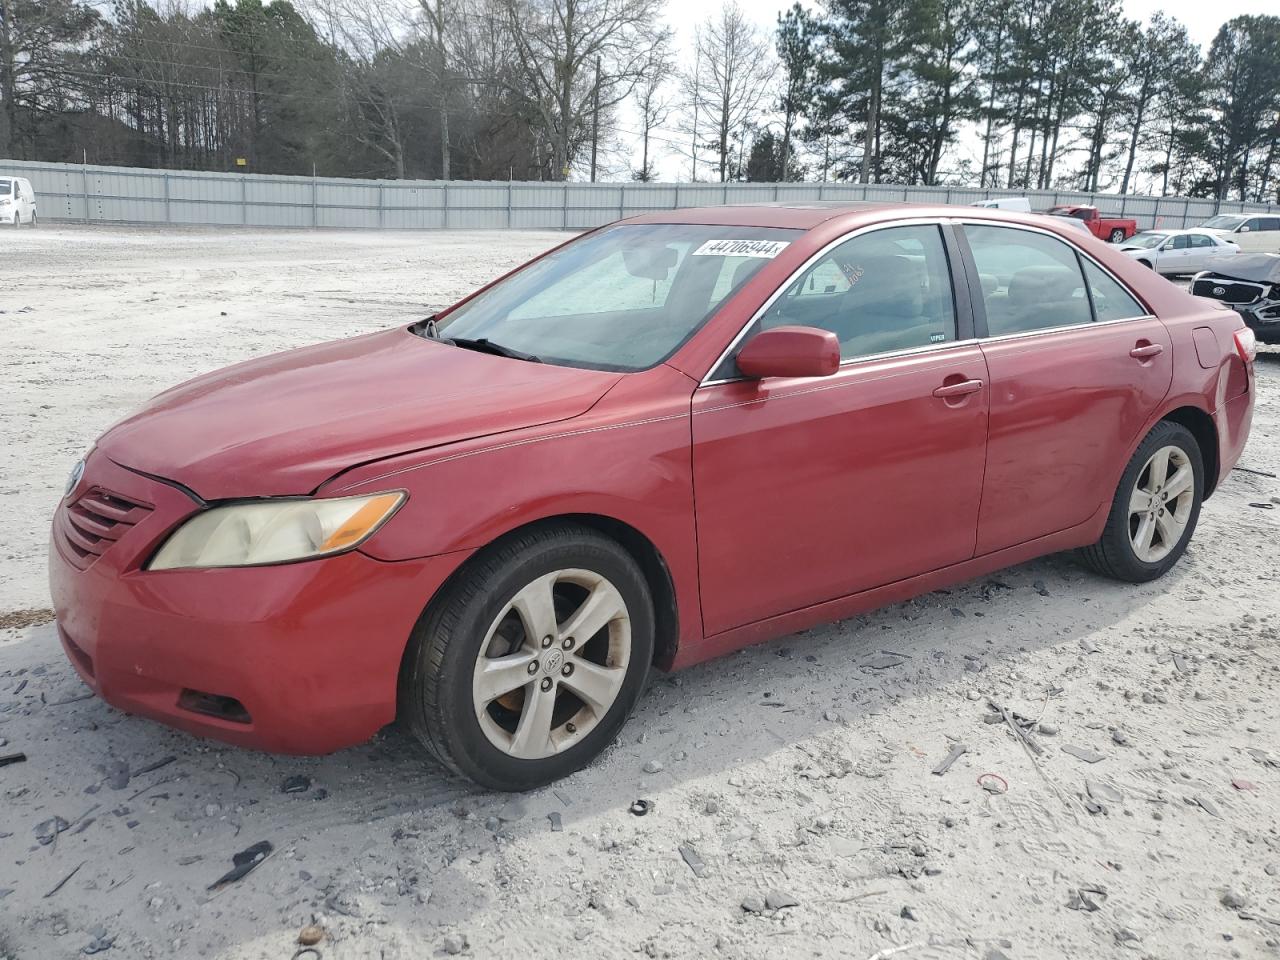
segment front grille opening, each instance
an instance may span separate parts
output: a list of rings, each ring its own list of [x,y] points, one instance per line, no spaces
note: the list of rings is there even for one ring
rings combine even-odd
[[[248,724],[252,722],[250,714],[240,701],[233,698],[185,688],[179,696],[178,706],[191,712],[213,717],[235,723]]]
[[[92,658],[69,637],[63,630],[62,637],[68,651],[86,676],[94,678],[94,668]]]

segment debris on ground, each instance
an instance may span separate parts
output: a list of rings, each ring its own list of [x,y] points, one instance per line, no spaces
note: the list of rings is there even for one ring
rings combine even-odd
[[[312,782],[309,777],[301,775],[291,775],[284,780],[280,788],[282,793],[289,794],[298,794],[307,792],[311,788]]]
[[[983,773],[977,779],[977,784],[988,793],[996,795],[1007,793],[1009,788],[1007,780],[998,774],[992,773]]]
[[[321,942],[325,936],[325,931],[324,927],[317,924],[309,924],[301,929],[297,937],[298,944],[302,946],[313,946]]]
[[[772,889],[765,894],[765,904],[768,909],[776,911],[799,905],[799,901],[789,893],[776,889]]]
[[[240,880],[252,871],[274,852],[274,846],[268,841],[261,841],[232,856],[233,868],[222,876],[206,889],[210,891],[215,891]]]
[[[637,799],[630,804],[629,811],[631,814],[638,817],[642,817],[649,813],[653,807],[653,802],[645,799]]]
[[[707,874],[705,863],[696,850],[687,844],[683,844],[678,847],[679,853],[695,876],[699,878],[705,878]]]
[[[1092,764],[1099,762],[1105,759],[1104,755],[1092,750],[1072,745],[1066,745],[1062,747],[1062,751],[1087,763]]]
[[[941,776],[945,774],[954,763],[961,756],[968,752],[968,747],[963,744],[956,744],[951,749],[948,755],[933,768],[931,772],[935,775]]]
[[[1069,898],[1066,905],[1068,909],[1089,912],[1097,912],[1106,900],[1108,895],[1104,887],[1097,885],[1077,887],[1070,891]]]
[[[0,755],[0,767],[3,767],[28,761],[25,753],[18,752],[6,755]]]

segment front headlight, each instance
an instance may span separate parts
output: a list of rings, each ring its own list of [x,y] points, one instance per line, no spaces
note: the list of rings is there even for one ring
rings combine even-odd
[[[364,496],[302,500],[268,500],[216,506],[198,514],[184,523],[170,536],[146,567],[150,570],[244,566],[282,563],[326,556],[352,549],[373,534],[406,500],[405,492],[397,491]]]

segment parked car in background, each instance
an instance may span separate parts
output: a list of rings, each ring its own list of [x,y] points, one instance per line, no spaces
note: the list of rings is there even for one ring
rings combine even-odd
[[[1241,255],[1196,275],[1192,281],[1190,289],[1194,295],[1213,299],[1232,307],[1254,332],[1258,340],[1270,344],[1280,344],[1280,254],[1263,253]]]
[[[1102,215],[1095,206],[1084,205],[1060,205],[1049,208],[1046,212],[1048,215],[1075,219],[1082,222],[1093,235],[1112,243],[1118,243],[1137,233],[1137,223],[1135,219],[1106,216]]]
[[[288,753],[324,753],[363,741],[397,718],[447,767],[493,789],[528,789],[580,769],[613,740],[637,703],[651,668],[672,669],[967,580],[1047,553],[1078,548],[1096,572],[1127,582],[1149,582],[1173,568],[1193,535],[1202,502],[1230,474],[1248,437],[1255,395],[1254,337],[1237,315],[1189,295],[1118,252],[1044,217],[944,205],[873,204],[741,206],[654,212],[575,237],[426,321],[239,363],[165,391],[102,435],[72,471],[52,523],[49,571],[57,632],[70,662],[93,691],[125,711],[243,746]]]
[[[1280,253],[1280,215],[1230,214],[1222,214],[1205,221],[1199,228],[1234,242],[1245,252],[1265,252]]]
[[[36,195],[29,181],[25,178],[0,176],[0,224],[8,224],[17,227],[24,225],[36,226],[37,221]]]
[[[1025,213],[1030,213],[1032,209],[1030,201],[1025,197],[999,197],[973,202],[972,206],[991,209],[1000,209]]]
[[[1237,255],[1241,251],[1237,245],[1210,232],[1199,229],[1143,231],[1120,243],[1120,250],[1144,265],[1163,275],[1191,274],[1205,269],[1216,259]]]

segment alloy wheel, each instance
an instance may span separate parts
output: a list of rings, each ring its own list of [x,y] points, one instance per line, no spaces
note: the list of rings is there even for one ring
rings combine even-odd
[[[535,579],[516,593],[494,619],[481,645],[473,673],[472,691],[475,714],[485,735],[495,747],[518,759],[537,760],[559,753],[588,735],[604,719],[623,686],[631,654],[631,618],[622,594],[606,577],[585,569],[561,569]]]
[[[1150,457],[1139,474],[1130,497],[1128,523],[1131,546],[1138,559],[1147,563],[1159,563],[1176,547],[1185,533],[1193,510],[1195,498],[1195,479],[1193,469],[1187,454],[1179,446],[1169,445],[1160,448]]]

